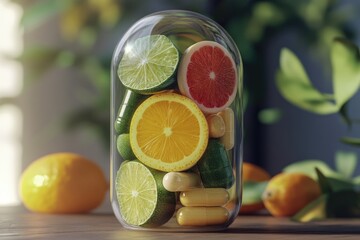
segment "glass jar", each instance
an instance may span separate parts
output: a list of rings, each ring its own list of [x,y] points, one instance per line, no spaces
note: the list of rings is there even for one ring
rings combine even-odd
[[[173,10],[151,14],[137,21],[125,34],[119,42],[114,52],[111,69],[112,86],[111,95],[111,198],[113,210],[120,223],[128,229],[168,231],[215,231],[227,228],[237,217],[241,202],[242,126],[242,79],[243,73],[241,56],[233,41],[223,28],[210,19],[199,14],[187,11]]]

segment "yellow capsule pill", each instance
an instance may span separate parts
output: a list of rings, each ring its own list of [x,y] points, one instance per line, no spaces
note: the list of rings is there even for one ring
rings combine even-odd
[[[176,172],[170,172],[166,174],[165,174],[163,178],[163,184],[164,188],[168,191],[173,192],[187,191],[201,186],[201,181],[200,176],[194,173]]]
[[[225,224],[228,220],[229,216],[229,212],[225,208],[221,207],[181,207],[177,212],[176,216],[178,224],[184,226],[199,226],[216,225]]]
[[[231,108],[227,108],[217,114],[219,114],[223,119],[225,124],[225,131],[224,135],[220,138],[221,143],[225,146],[226,150],[229,150],[233,148],[234,146],[234,130],[235,126],[234,119],[234,113],[232,109]]]
[[[223,188],[199,188],[193,190],[181,192],[180,195],[180,201],[182,205],[187,206],[222,206],[226,204],[229,200],[229,193]]]
[[[206,118],[208,125],[209,133],[209,137],[216,138],[222,137],[224,135],[225,131],[225,123],[221,116],[214,114],[212,114],[206,117]]]

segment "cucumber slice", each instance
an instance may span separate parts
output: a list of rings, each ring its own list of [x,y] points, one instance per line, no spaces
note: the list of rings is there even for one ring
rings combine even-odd
[[[224,146],[216,139],[209,139],[208,145],[203,155],[197,164],[198,169],[203,183],[204,187],[215,188],[229,188],[233,185],[234,181],[234,177],[231,163],[229,158],[228,153]]]

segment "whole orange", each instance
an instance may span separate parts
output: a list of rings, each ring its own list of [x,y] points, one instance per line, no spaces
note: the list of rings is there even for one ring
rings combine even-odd
[[[267,172],[262,168],[251,163],[245,162],[244,161],[242,168],[243,166],[242,177],[243,182],[248,181],[260,182],[269,180],[271,177],[269,173]]]
[[[269,173],[262,168],[251,163],[245,162],[243,164],[242,174],[242,178],[243,182],[251,181],[256,182],[261,182],[269,180],[271,177]],[[250,213],[258,211],[264,208],[264,205],[262,201],[250,204],[243,204],[240,209],[240,214],[245,213]]]
[[[269,182],[263,194],[262,198],[265,206],[268,211],[274,216],[292,216],[312,201],[317,198],[321,195],[321,191],[318,183],[314,180],[306,175],[299,173],[280,173],[272,178]]]
[[[43,157],[33,162],[26,168],[21,177],[20,182],[20,196],[25,206],[31,211],[45,213],[82,213],[87,212],[95,208],[101,204],[108,189],[108,183],[100,167],[93,162],[79,155],[71,153],[55,153]]]

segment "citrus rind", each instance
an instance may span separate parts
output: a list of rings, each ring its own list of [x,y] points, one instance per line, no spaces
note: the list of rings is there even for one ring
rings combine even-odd
[[[130,127],[130,143],[134,153],[138,160],[150,167],[158,170],[167,172],[174,171],[182,171],[190,168],[196,164],[206,149],[208,141],[208,128],[205,116],[193,101],[186,97],[175,93],[160,93],[162,94],[157,94],[150,97],[146,100],[138,107],[133,116]],[[180,160],[175,160],[171,162],[162,161],[169,156],[165,156],[162,158],[155,158],[144,152],[147,148],[151,148],[151,146],[147,146],[143,147],[139,145],[138,131],[138,127],[144,115],[148,108],[160,102],[164,102],[164,101],[170,104],[175,104],[182,105],[186,110],[191,112],[191,116],[195,116],[198,126],[193,126],[193,128],[198,127],[198,136],[193,136],[181,128],[181,124],[186,124],[186,118],[183,123],[180,121],[178,129],[179,129],[178,134],[186,135],[186,137],[182,143],[187,141],[191,138],[198,138],[196,147],[190,154],[183,154],[183,147],[177,146],[171,154],[176,155],[181,153],[184,157]],[[160,111],[156,114],[167,114],[168,119],[173,119],[177,118],[179,113],[171,109],[165,113]],[[164,127],[155,122],[152,125],[154,131],[161,132]],[[161,151],[161,149],[149,149],[156,151]],[[160,146],[165,148],[165,144]],[[156,115],[154,118],[158,119]]]
[[[177,80],[180,92],[194,101],[204,113],[208,114],[217,113],[229,106],[234,101],[237,91],[237,68],[232,56],[228,50],[219,43],[211,41],[202,41],[196,43],[188,48],[183,55],[179,65],[177,76]],[[193,59],[193,55],[199,53],[205,47],[212,47],[212,54],[207,54],[194,60]],[[190,72],[189,67],[201,72],[196,78],[197,83],[189,83]],[[226,61],[228,66],[225,72],[224,67],[224,63],[218,64],[220,66],[208,66],[213,64],[213,61],[218,61],[215,51],[221,53],[221,61]],[[214,89],[209,89],[211,82],[219,76],[223,81],[224,79],[228,82],[218,81]],[[215,102],[215,99],[221,97],[221,101]],[[211,99],[211,103],[204,100],[205,99]],[[204,74],[207,76],[199,76]],[[189,84],[193,84],[193,86],[189,86]],[[220,70],[221,74],[218,73]]]
[[[135,41],[127,43],[126,47],[125,47],[123,56],[119,64],[117,73],[120,80],[125,87],[139,93],[150,94],[164,89],[175,82],[174,74],[177,68],[179,60],[179,52],[171,41],[165,35],[149,35],[135,40]]]
[[[162,184],[162,179],[165,173],[148,168],[143,164],[135,160],[136,161],[124,161],[118,171],[115,184],[116,192],[120,211],[122,218],[127,224],[135,226],[152,227],[160,226],[169,221],[175,211],[176,200],[175,199],[175,194],[165,190]]]

